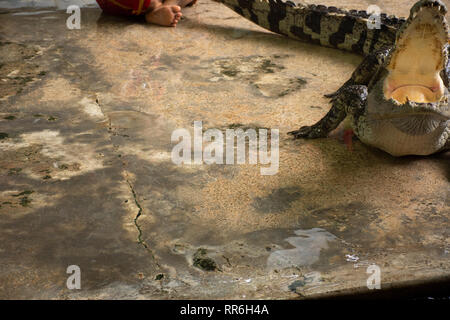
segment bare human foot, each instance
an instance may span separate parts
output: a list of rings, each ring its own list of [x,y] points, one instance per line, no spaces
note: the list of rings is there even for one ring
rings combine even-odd
[[[160,4],[162,5],[155,7],[151,12],[147,13],[145,17],[147,22],[163,26],[175,27],[181,18],[182,15],[180,6],[176,5],[164,5]]]

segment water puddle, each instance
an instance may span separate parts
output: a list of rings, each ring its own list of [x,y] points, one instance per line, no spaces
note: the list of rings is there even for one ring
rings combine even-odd
[[[336,237],[332,234],[321,228],[312,228],[314,229],[302,230],[297,230],[294,232],[297,236],[284,239],[290,244],[296,248],[275,251],[269,255],[267,263],[268,268],[272,270],[293,267],[310,266],[319,260],[320,254],[322,249],[328,249],[328,241],[335,241]]]

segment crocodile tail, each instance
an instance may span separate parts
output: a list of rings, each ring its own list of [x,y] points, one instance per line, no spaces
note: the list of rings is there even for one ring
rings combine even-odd
[[[299,40],[324,46],[341,49],[359,54],[366,55],[380,48],[394,44],[397,30],[406,20],[383,14],[379,15],[380,23],[380,28],[369,28],[368,23],[370,16],[366,11],[352,10],[348,11],[334,7],[328,7],[321,5],[296,4],[290,1],[272,0],[212,0],[222,3],[237,13],[260,26],[273,32]]]

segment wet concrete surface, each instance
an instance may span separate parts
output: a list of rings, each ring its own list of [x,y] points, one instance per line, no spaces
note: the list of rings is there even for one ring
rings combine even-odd
[[[354,141],[352,151],[348,150],[338,129],[330,138],[310,141],[291,140],[287,132],[320,119],[330,107],[323,94],[335,91],[350,75],[362,57],[295,41],[266,32],[219,4],[201,0],[197,6],[184,10],[184,18],[176,29],[145,25],[142,21],[105,16],[88,0],[82,10],[81,30],[66,29],[67,14],[50,3],[0,1],[0,177],[0,299],[49,299],[304,298],[367,291],[367,267],[374,264],[381,268],[381,288],[446,279],[450,276],[449,203],[449,153],[425,157],[395,158]],[[279,169],[277,175],[261,175],[261,165],[175,165],[171,159],[173,131],[181,127],[193,132],[193,121],[202,121],[203,130],[214,128],[224,131],[228,128],[280,129]],[[406,17],[412,2],[376,1],[384,11]],[[66,286],[68,265],[80,266],[82,290],[69,290]],[[364,1],[321,1],[325,4],[365,10],[370,3]]]

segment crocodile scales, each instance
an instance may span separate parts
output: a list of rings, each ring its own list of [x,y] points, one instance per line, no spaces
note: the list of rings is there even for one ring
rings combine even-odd
[[[299,40],[361,54],[365,57],[347,82],[333,94],[326,95],[331,101],[332,107],[324,117],[312,126],[303,126],[298,130],[290,132],[295,138],[316,138],[325,137],[343,121],[347,120],[356,136],[364,143],[381,149],[395,156],[412,155],[428,155],[441,151],[450,149],[449,75],[450,75],[448,26],[445,17],[448,8],[439,0],[420,0],[412,6],[408,19],[381,14],[379,28],[369,28],[368,21],[373,18],[365,11],[347,10],[319,5],[296,4],[290,1],[272,0],[214,0],[222,3],[247,19],[273,32]]]

